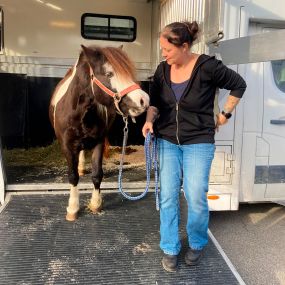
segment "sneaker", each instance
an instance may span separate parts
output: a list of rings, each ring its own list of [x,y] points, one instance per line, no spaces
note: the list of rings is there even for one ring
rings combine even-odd
[[[194,250],[190,248],[189,247],[185,255],[185,261],[187,265],[194,265],[198,264],[201,258],[203,250]]]
[[[162,265],[165,270],[169,272],[176,272],[177,270],[178,264],[178,260],[177,255],[172,255],[164,254],[163,258],[162,259]]]

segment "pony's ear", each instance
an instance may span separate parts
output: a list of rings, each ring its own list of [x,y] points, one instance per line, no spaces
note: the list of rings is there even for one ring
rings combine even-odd
[[[87,47],[83,45],[81,45],[83,53],[86,57],[89,60],[93,58],[95,57],[93,56],[98,56],[98,52],[95,50]]]
[[[81,45],[83,52],[86,56],[88,58],[92,56],[92,50],[87,47],[83,45]]]
[[[120,44],[119,49],[123,50],[123,45],[121,45]]]
[[[100,49],[94,48],[90,48],[83,45],[81,45],[82,49],[82,53],[86,58],[88,62],[92,61],[92,59],[97,58],[99,58],[101,54]]]

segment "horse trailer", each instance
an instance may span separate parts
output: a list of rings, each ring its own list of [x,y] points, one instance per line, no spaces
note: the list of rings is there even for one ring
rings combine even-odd
[[[284,92],[285,72],[284,47],[285,7],[284,1],[276,0],[274,5],[264,0],[247,1],[222,0],[218,1],[204,0],[172,0],[156,1],[144,0],[98,1],[84,0],[80,1],[60,0],[36,0],[30,1],[0,0],[0,36],[1,128],[2,147],[9,143],[11,138],[19,142],[28,128],[32,138],[45,140],[53,132],[47,126],[47,116],[45,112],[53,88],[75,62],[81,45],[117,46],[121,45],[135,63],[139,79],[143,84],[147,84],[161,58],[158,42],[158,31],[168,23],[178,20],[196,20],[201,26],[201,35],[199,41],[193,48],[197,52],[215,54],[245,78],[248,87],[244,96],[227,125],[222,127],[216,134],[216,151],[210,176],[209,205],[212,210],[237,210],[240,202],[285,201],[285,153],[282,149],[285,143],[284,119],[285,101]],[[6,192],[34,190],[68,189],[68,185],[44,184],[7,183],[5,179],[5,165],[2,161],[2,148],[1,153],[0,185],[1,201],[3,205]],[[223,105],[228,92],[220,90],[217,100],[216,112]],[[30,123],[39,123],[36,127],[27,125],[27,114],[30,114]],[[137,190],[143,188],[144,183],[136,183]],[[143,121],[135,127],[140,129]],[[115,189],[107,183],[105,187]]]
[[[11,170],[5,155],[11,155],[10,161],[16,160],[18,155],[34,149],[47,149],[55,137],[48,119],[48,105],[55,86],[77,60],[82,45],[122,47],[134,62],[139,80],[143,89],[147,91],[157,64],[162,60],[158,41],[159,31],[168,23],[182,20],[197,21],[201,29],[199,40],[192,48],[195,52],[215,55],[231,68],[241,74],[247,83],[247,90],[228,123],[216,133],[216,151],[211,171],[208,199],[210,209],[214,211],[225,210],[237,210],[240,203],[274,202],[281,203],[285,201],[285,96],[285,13],[285,4],[283,0],[275,0],[274,4],[265,0],[101,0],[0,0],[0,212],[0,253],[0,284],[245,284],[210,231],[208,248],[200,266],[191,269],[182,264],[175,275],[165,274],[160,267],[159,232],[159,215],[155,213],[154,199],[149,196],[139,202],[126,201],[117,193],[119,184],[107,179],[102,184],[105,211],[95,216],[90,214],[86,208],[80,212],[83,217],[73,223],[64,222],[65,205],[69,184],[54,178],[50,171],[46,172],[50,179],[47,183],[41,174],[31,176],[28,182],[22,177],[21,163]],[[141,149],[137,144],[143,144],[141,129],[145,119],[143,114],[134,125],[130,123],[130,143],[135,145],[130,152]],[[44,155],[36,156],[24,167],[26,172],[39,171],[32,163],[49,158],[56,159],[59,154],[52,149]],[[144,191],[145,183],[140,172],[139,181],[128,180],[124,185],[132,193]],[[123,125],[119,116],[115,121],[113,141],[115,147],[121,144]],[[214,114],[223,106],[229,92],[220,89],[216,96]],[[141,173],[144,156],[136,152],[136,158],[140,163],[135,165]],[[181,201],[181,221],[185,223],[186,204]],[[93,184],[82,182],[79,187],[88,191],[93,188]],[[113,178],[118,176],[118,155],[114,171],[109,173]],[[13,172],[17,179],[10,179]],[[16,157],[10,154],[16,149]],[[182,230],[181,234],[184,238],[187,234]],[[88,199],[83,195],[83,203]]]

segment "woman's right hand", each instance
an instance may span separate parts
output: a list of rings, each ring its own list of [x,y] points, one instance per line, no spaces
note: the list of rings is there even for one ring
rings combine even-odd
[[[153,133],[153,123],[151,122],[145,122],[145,123],[142,129],[142,133],[145,138],[147,134],[149,131],[152,135]]]

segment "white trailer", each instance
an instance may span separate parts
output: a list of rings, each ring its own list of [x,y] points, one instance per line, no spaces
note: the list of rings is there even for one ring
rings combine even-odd
[[[284,11],[285,5],[284,1],[274,1],[274,6],[267,1],[224,1],[219,12],[223,15],[219,33],[223,34],[223,39],[215,45],[210,45],[210,52],[220,54],[225,63],[236,69],[246,80],[248,87],[240,105],[236,108],[235,118],[221,133],[216,136],[217,141],[226,139],[232,141],[233,177],[231,188],[225,187],[223,191],[229,190],[233,198],[230,209],[237,209],[239,202],[283,201],[285,197],[285,154],[283,150],[285,141],[285,91],[284,87],[285,79],[285,55],[283,50],[285,30],[285,15]],[[220,106],[222,106],[225,92],[222,91],[219,101]],[[213,190],[219,191],[219,187],[214,185]]]
[[[37,0],[32,1],[0,0],[1,14],[1,39],[0,73],[21,73],[27,76],[46,77],[62,77],[70,65],[74,63],[81,44],[115,45],[123,44],[126,51],[134,61],[141,81],[147,81],[154,71],[157,64],[161,59],[158,43],[158,32],[164,25],[177,20],[199,21],[202,29],[202,35],[198,44],[194,46],[195,51],[220,55],[224,62],[243,76],[248,86],[245,94],[229,123],[216,134],[216,144],[217,148],[211,171],[209,196],[209,205],[212,210],[237,210],[240,202],[285,201],[285,152],[281,150],[285,143],[285,92],[284,88],[285,78],[285,57],[280,44],[274,45],[271,39],[273,34],[278,43],[282,41],[283,30],[276,33],[275,29],[285,29],[285,3],[281,0],[275,0],[274,5],[264,0],[247,1],[241,0],[175,0],[153,1],[142,0],[100,1],[81,0],[80,4],[74,0],[49,1]],[[132,19],[136,19],[136,38],[132,41],[121,41],[117,38],[112,41],[86,39],[81,36],[84,24],[83,17],[86,13],[92,14],[89,19],[85,18],[87,25],[102,28],[102,17],[110,19],[110,15],[115,19],[114,23],[122,28],[135,28]],[[8,185],[3,182],[4,175],[0,175],[0,190],[3,204],[4,191],[17,191],[41,189],[68,189],[68,185]],[[225,90],[221,90],[218,99],[218,105],[222,108],[228,94]],[[142,188],[145,183],[136,183],[136,188]],[[103,188],[111,186],[103,183]],[[262,45],[267,46],[264,51]],[[260,43],[255,46],[251,43]],[[118,20],[124,17],[122,22]]]

